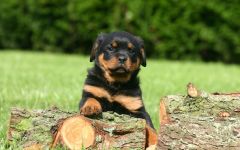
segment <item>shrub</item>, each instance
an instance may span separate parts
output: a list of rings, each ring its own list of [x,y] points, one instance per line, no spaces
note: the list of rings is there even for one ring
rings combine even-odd
[[[1,0],[0,5],[0,48],[16,48],[73,53],[79,52],[82,53],[89,53],[90,48],[97,35],[101,32],[109,32],[121,30],[125,30],[140,36],[144,39],[148,56],[157,58],[176,59],[193,59],[209,61],[218,61],[240,63],[240,8],[240,3],[236,0],[231,1],[229,0],[197,1],[161,0],[163,1],[117,0],[113,1],[109,0],[102,1],[98,0],[81,1],[77,0],[20,0]]]

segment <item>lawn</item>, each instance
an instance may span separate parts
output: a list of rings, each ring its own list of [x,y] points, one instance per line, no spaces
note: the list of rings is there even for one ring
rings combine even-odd
[[[7,127],[9,119],[10,107],[20,107],[30,109],[44,109],[52,106],[56,106],[64,110],[71,111],[78,111],[78,105],[84,80],[87,73],[87,68],[92,66],[87,56],[75,55],[54,54],[33,52],[1,51],[0,54],[0,120],[0,146],[6,136]],[[166,95],[173,94],[186,94],[186,84],[191,81],[201,89],[211,92],[221,92],[240,91],[240,66],[234,65],[227,65],[219,63],[185,62],[157,60],[147,60],[147,68],[142,68],[140,75],[144,101],[146,108],[150,114],[156,128],[159,128],[158,117],[158,108],[160,98]]]

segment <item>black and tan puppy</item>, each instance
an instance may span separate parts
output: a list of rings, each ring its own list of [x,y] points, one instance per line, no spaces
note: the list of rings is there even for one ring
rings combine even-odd
[[[83,90],[82,98],[80,102],[80,113],[86,116],[96,115],[104,111],[112,111],[116,112],[120,114],[128,114],[140,118],[144,118],[149,125],[153,128],[153,125],[148,113],[146,111],[142,99],[142,95],[141,90],[139,84],[139,79],[137,75],[140,69],[140,65],[146,67],[146,60],[143,41],[139,38],[129,33],[125,32],[115,32],[107,34],[100,34],[97,38],[93,46],[91,54],[90,61],[95,61],[94,67],[89,70],[87,78],[84,85]]]

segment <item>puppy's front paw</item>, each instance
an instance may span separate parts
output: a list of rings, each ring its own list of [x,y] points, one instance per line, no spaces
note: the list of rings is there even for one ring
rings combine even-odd
[[[100,107],[94,106],[86,106],[80,109],[80,113],[85,116],[90,116],[99,114],[103,111],[100,109],[98,108]]]
[[[80,113],[85,116],[89,116],[96,115],[100,114],[102,111],[101,105],[100,104],[96,99],[92,98],[91,98],[89,99],[88,99],[80,110]]]

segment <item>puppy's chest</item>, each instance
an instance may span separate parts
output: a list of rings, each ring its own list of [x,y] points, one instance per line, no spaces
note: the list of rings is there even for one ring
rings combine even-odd
[[[134,112],[143,106],[143,104],[140,96],[129,96],[124,94],[124,92],[120,92],[120,91],[114,94],[110,95],[109,99],[108,100],[110,103],[115,104],[119,104],[123,107],[130,111],[130,112]]]
[[[126,90],[122,90],[110,89],[112,90],[108,89],[108,90],[102,87],[98,87],[90,85],[85,85],[84,88],[85,91],[90,93],[96,97],[100,98],[99,99],[99,100],[104,99],[111,103],[117,103],[119,104],[130,111],[133,112],[142,107],[143,105],[140,95],[134,96],[132,96],[126,95]]]

